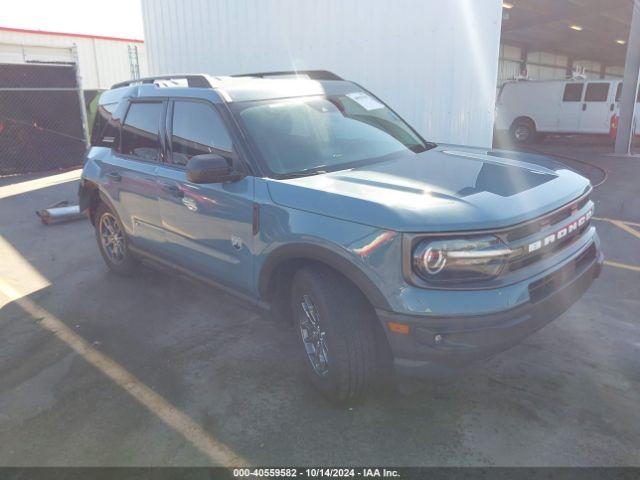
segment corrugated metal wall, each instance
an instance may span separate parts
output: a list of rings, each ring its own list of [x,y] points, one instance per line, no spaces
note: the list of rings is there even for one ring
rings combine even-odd
[[[75,44],[78,49],[79,62],[83,88],[87,90],[104,89],[110,88],[112,84],[131,78],[128,45],[137,45],[141,76],[147,74],[146,54],[143,43],[137,42],[86,37],[76,37],[54,34],[32,33],[0,29],[0,63],[57,62],[74,62],[71,49]]]
[[[486,146],[491,145],[501,19],[501,0],[213,0],[142,0],[150,73],[202,72],[224,74],[274,70],[309,69],[327,69],[362,84],[386,101],[426,137],[435,141]]]

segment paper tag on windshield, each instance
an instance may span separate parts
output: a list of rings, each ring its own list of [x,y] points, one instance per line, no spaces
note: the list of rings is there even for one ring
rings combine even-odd
[[[381,109],[385,106],[379,102],[366,93],[364,92],[357,92],[345,95],[350,98],[356,102],[361,106],[368,111],[372,110]]]

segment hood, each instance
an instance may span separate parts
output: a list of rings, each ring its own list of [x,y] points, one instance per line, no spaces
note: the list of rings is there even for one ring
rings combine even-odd
[[[493,229],[511,226],[547,213],[574,200],[590,188],[590,181],[560,163],[548,158],[511,152],[442,145],[418,154],[407,154],[394,159],[352,169],[286,180],[269,180],[268,189],[275,204],[354,222],[402,232],[432,232]]]

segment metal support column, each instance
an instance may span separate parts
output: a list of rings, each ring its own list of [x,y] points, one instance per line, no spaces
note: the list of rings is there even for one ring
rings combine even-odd
[[[615,154],[630,154],[632,140],[633,138],[633,121],[640,70],[640,0],[634,0],[633,5],[633,11],[627,47],[623,85],[620,106],[620,114],[615,145]]]
[[[528,76],[528,63],[527,65],[529,50],[529,48],[530,47],[526,46],[521,48],[521,60],[520,67],[519,65],[520,70],[519,74],[522,76],[523,72],[527,72],[525,76]]]
[[[86,105],[83,88],[82,87],[82,80],[80,72],[78,47],[74,43],[73,50],[74,66],[76,77],[76,86],[78,93],[83,133],[83,137],[87,148],[90,146],[88,122]]]
[[[566,78],[573,78],[574,74],[574,58],[570,55],[567,60],[566,71]]]

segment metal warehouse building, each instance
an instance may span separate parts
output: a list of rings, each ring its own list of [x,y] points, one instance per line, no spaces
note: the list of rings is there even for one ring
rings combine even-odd
[[[426,137],[436,141],[486,146],[491,145],[502,8],[500,0],[397,1],[379,0],[271,0],[267,1],[255,0],[142,0],[150,73],[206,72],[216,74],[232,74],[266,71],[318,69],[328,70],[361,84],[387,102]]]
[[[142,0],[144,23],[150,74],[201,72],[223,75],[265,71],[326,69],[369,88],[392,106],[427,138],[439,142],[489,146],[492,142],[494,111],[497,89],[509,79],[543,80],[572,78],[622,78],[634,0],[393,0],[188,0]],[[634,84],[633,77],[627,77],[627,84]],[[631,102],[632,92],[624,98]]]
[[[116,82],[146,74],[146,54],[141,40],[24,30],[0,27],[0,175],[52,170],[81,165],[98,91],[109,88]]]
[[[144,76],[147,72],[145,47],[143,40],[29,30],[0,27],[0,64],[75,64],[77,55],[83,90],[93,90],[108,89],[114,83],[133,77],[137,74]]]

